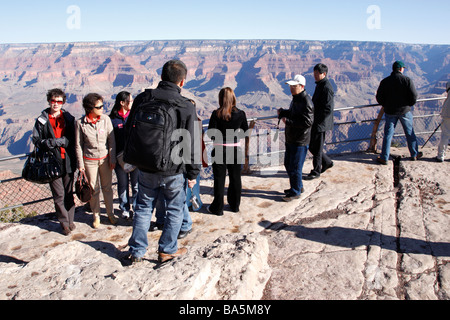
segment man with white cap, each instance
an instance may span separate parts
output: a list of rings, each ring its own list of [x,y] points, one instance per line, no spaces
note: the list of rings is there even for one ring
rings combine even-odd
[[[296,75],[293,80],[286,82],[289,86],[293,98],[289,110],[281,109],[278,110],[278,117],[284,121],[286,125],[286,129],[285,133],[286,137],[286,148],[284,164],[290,181],[290,189],[285,190],[285,196],[282,200],[288,202],[300,198],[303,189],[302,176],[302,172],[309,146],[311,135],[311,127],[313,123],[314,115],[314,106],[312,100],[305,91],[306,79],[301,75]]]

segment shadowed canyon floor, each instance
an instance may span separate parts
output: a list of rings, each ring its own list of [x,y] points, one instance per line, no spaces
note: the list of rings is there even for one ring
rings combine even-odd
[[[200,212],[191,213],[194,231],[178,243],[190,249],[186,255],[163,265],[158,265],[156,251],[160,231],[149,233],[149,246],[144,262],[130,266],[124,262],[132,222],[120,219],[118,226],[111,226],[103,213],[100,229],[91,228],[92,215],[79,208],[76,213],[76,230],[68,237],[61,235],[58,222],[50,216],[41,216],[16,224],[0,224],[0,299],[278,299],[321,300],[326,299],[349,300],[448,300],[450,295],[450,200],[449,161],[438,163],[433,160],[437,150],[425,149],[425,158],[416,162],[410,161],[405,149],[392,149],[392,155],[402,157],[401,161],[384,167],[375,163],[376,155],[361,153],[334,157],[335,166],[316,180],[304,182],[305,192],[300,199],[289,203],[281,201],[284,189],[288,188],[288,180],[283,167],[260,170],[243,177],[243,198],[239,214],[226,211],[222,217],[206,214],[206,205],[212,202],[213,181],[201,181],[202,200],[205,204]],[[306,160],[304,173],[311,171],[311,160]]]

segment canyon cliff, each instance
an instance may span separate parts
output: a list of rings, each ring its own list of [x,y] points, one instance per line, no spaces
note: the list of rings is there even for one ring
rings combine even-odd
[[[25,153],[30,150],[30,136],[35,119],[46,106],[46,90],[56,87],[63,89],[68,95],[66,109],[77,117],[83,114],[81,103],[83,96],[90,92],[97,92],[105,97],[105,104],[110,111],[117,93],[125,89],[135,95],[158,84],[163,63],[171,59],[182,59],[190,71],[182,94],[196,101],[199,115],[205,121],[217,106],[217,94],[222,87],[229,86],[235,90],[240,108],[246,111],[248,116],[273,116],[279,107],[288,107],[291,98],[286,81],[299,73],[305,75],[307,82],[306,90],[312,96],[314,89],[313,66],[320,62],[327,64],[330,70],[329,77],[336,91],[336,108],[376,103],[375,95],[379,82],[391,73],[391,65],[396,60],[404,60],[408,67],[406,74],[413,79],[422,98],[443,94],[446,82],[450,79],[450,45],[416,45],[396,43],[331,41],[262,40],[182,40],[176,41],[160,41],[38,44],[0,44],[0,157]],[[335,115],[338,120],[359,120],[360,114],[356,112]]]

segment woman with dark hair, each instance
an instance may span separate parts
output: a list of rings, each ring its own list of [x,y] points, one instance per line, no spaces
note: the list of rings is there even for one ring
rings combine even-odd
[[[58,162],[60,162],[63,174],[62,177],[50,183],[50,187],[52,192],[57,217],[61,225],[63,234],[68,236],[71,231],[75,229],[74,218],[75,204],[73,196],[73,189],[74,173],[76,169],[75,140],[75,118],[68,112],[62,109],[66,101],[66,95],[61,89],[53,89],[48,91],[47,96],[48,108],[44,110],[37,120],[33,129],[32,140],[36,147],[52,152]]]
[[[214,199],[211,205],[206,209],[211,213],[218,215],[223,215],[224,201],[224,195],[226,172],[228,171],[230,181],[227,193],[227,198],[231,211],[238,212],[240,204],[242,187],[241,176],[241,167],[244,162],[243,152],[239,141],[244,138],[248,128],[248,124],[245,112],[236,108],[236,97],[232,89],[228,87],[222,89],[219,94],[219,108],[212,113],[209,124],[207,135],[214,141],[214,148],[212,152],[214,183]]]
[[[129,115],[133,103],[133,99],[130,93],[125,91],[122,91],[117,95],[115,103],[110,114],[111,121],[114,129],[114,133],[116,144],[117,164],[114,169],[117,177],[118,185],[118,192],[120,204],[119,207],[122,212],[122,217],[127,219],[130,218],[130,214],[131,204],[134,209],[138,188],[138,179],[139,173],[137,168],[131,172],[128,171],[123,161],[123,153],[125,142],[125,125]],[[131,199],[129,192],[129,185],[131,182],[132,194]]]
[[[112,171],[115,167],[116,163],[116,147],[113,127],[110,119],[107,115],[103,114],[103,97],[95,93],[89,93],[83,100],[83,105],[86,115],[76,121],[76,149],[78,164],[78,169],[85,172],[88,179],[94,192],[90,201],[90,206],[93,213],[93,227],[98,228],[100,224],[100,191],[98,185],[98,177],[100,177],[100,183],[107,212],[109,219],[112,224],[116,224],[117,220],[114,216],[112,182]]]

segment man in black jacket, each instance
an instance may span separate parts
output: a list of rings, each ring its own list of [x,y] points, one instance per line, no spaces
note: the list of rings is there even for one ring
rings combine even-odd
[[[163,230],[159,242],[159,261],[164,262],[186,253],[186,248],[178,248],[177,239],[181,228],[186,202],[186,177],[188,181],[188,187],[192,188],[200,171],[201,158],[195,154],[200,154],[199,147],[195,142],[200,140],[194,137],[194,130],[197,117],[195,106],[186,98],[181,95],[181,90],[184,85],[187,73],[187,69],[184,63],[178,60],[171,60],[164,65],[161,76],[162,80],[156,90],[148,90],[136,97],[126,127],[126,133],[130,132],[134,123],[134,115],[139,109],[142,104],[152,99],[176,102],[177,128],[190,136],[183,136],[183,141],[190,141],[191,145],[181,152],[190,154],[183,154],[183,162],[170,161],[169,169],[160,173],[156,169],[150,172],[140,170],[139,177],[139,187],[136,204],[135,216],[133,222],[133,232],[129,242],[132,263],[141,261],[147,249],[148,244],[147,233],[149,229],[153,210],[160,191],[164,198],[166,206],[166,216]]]
[[[319,64],[314,67],[314,76],[316,83],[316,88],[312,100],[314,104],[314,122],[311,135],[310,151],[313,156],[313,168],[310,174],[304,179],[311,180],[319,178],[321,173],[323,173],[334,165],[332,161],[324,151],[325,136],[327,131],[332,130],[334,125],[334,91],[330,82],[327,77],[328,71],[328,67],[323,64]]]
[[[282,200],[288,202],[300,198],[303,189],[302,176],[302,171],[308,150],[311,136],[311,127],[313,123],[314,113],[314,106],[312,101],[305,90],[306,81],[303,76],[297,75],[294,80],[288,81],[293,98],[289,110],[279,109],[278,112],[279,119],[284,119],[286,126],[286,148],[284,164],[290,180],[290,189],[284,191],[286,195]]]
[[[418,151],[418,144],[413,125],[413,116],[411,112],[411,107],[417,102],[417,93],[413,81],[409,78],[403,75],[405,68],[405,64],[401,61],[396,61],[393,65],[393,71],[390,76],[381,81],[380,85],[377,92],[376,98],[379,104],[383,106],[385,114],[385,129],[381,156],[376,161],[381,164],[387,165],[390,154],[390,148],[396,125],[399,119],[402,124],[406,136],[407,142],[412,159],[414,161],[422,157],[423,153]]]

